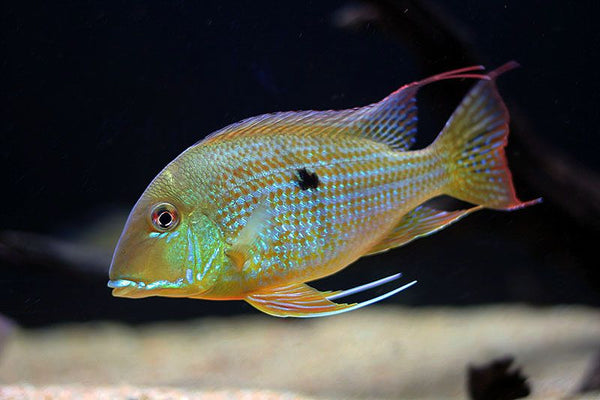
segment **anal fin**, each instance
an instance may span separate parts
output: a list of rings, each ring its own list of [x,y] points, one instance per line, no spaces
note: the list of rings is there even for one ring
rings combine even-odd
[[[365,255],[370,255],[386,251],[390,249],[403,245],[413,240],[436,232],[467,215],[482,208],[482,206],[477,206],[467,209],[452,211],[441,211],[425,206],[419,206],[405,215],[390,233],[390,234],[368,251]]]

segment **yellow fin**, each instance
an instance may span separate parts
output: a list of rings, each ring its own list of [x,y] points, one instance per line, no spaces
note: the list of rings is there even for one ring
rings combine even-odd
[[[322,136],[345,135],[356,136],[386,144],[393,149],[401,151],[408,150],[414,141],[417,128],[417,118],[416,93],[421,85],[417,83],[404,86],[377,103],[354,109],[338,110],[283,112],[262,115],[250,118],[231,125],[211,134],[196,144],[213,142],[253,135],[266,135],[291,131],[300,136],[309,136],[313,135]]]
[[[291,316],[296,317],[304,317],[316,314],[330,313],[355,305],[353,304],[338,304],[327,299],[327,298],[340,292],[321,292],[305,284],[300,283],[285,286],[266,289],[255,292],[246,297],[246,301],[253,306],[261,311],[274,316],[285,317]]]
[[[365,255],[370,255],[386,251],[392,248],[400,246],[420,237],[428,235],[436,232],[467,215],[482,208],[482,206],[478,206],[463,210],[449,211],[441,211],[425,206],[419,206],[404,216],[390,233],[390,234],[368,251]]]
[[[499,75],[518,66],[517,62],[512,61],[489,73],[488,79],[480,81],[470,90],[456,109],[431,147],[436,151],[443,161],[449,181],[443,193],[461,200],[495,209],[512,210],[539,203],[541,199],[522,202],[517,198],[504,149],[507,144],[509,129],[509,113],[496,87],[495,80]]]
[[[321,292],[303,283],[299,283],[256,291],[245,298],[247,302],[259,310],[271,315],[281,317],[299,317],[304,318],[330,316],[358,309],[390,297],[414,285],[416,281],[410,282],[402,286],[371,299],[358,303],[347,304],[333,302],[332,300],[374,288],[399,278],[401,273],[348,290],[332,292],[331,291]]]

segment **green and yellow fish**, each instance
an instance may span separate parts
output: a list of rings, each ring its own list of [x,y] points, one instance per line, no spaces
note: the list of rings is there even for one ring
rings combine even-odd
[[[116,296],[137,298],[151,296],[184,297],[215,300],[244,300],[263,312],[277,316],[311,317],[331,315],[356,309],[390,296],[415,283],[411,282],[383,295],[358,304],[336,303],[337,299],[399,278],[399,274],[346,291],[320,292],[305,283],[333,274],[363,256],[385,251],[437,231],[482,207],[506,210],[516,209],[537,201],[522,203],[516,196],[504,152],[507,141],[509,114],[496,88],[495,77],[517,65],[511,62],[488,74],[478,73],[484,67],[476,66],[443,73],[402,87],[381,101],[364,107],[338,111],[309,111],[273,113],[247,119],[216,132],[186,150],[163,169],[147,188],[132,210],[113,256],[108,285]],[[461,102],[435,141],[423,150],[409,151],[417,129],[416,93],[422,86],[440,80],[465,78],[479,80]],[[439,195],[448,195],[475,205],[471,208],[453,211],[437,210],[422,204]]]

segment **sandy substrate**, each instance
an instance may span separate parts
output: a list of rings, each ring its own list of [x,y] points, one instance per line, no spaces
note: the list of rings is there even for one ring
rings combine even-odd
[[[268,391],[234,390],[212,391],[207,392],[169,388],[142,388],[127,386],[86,387],[79,385],[71,385],[36,387],[28,385],[8,386],[0,387],[0,399],[7,400],[33,399],[56,400],[112,400],[116,399],[137,400],[172,400],[176,399],[191,400],[311,400],[311,398],[289,393],[279,393]]]
[[[499,307],[418,309],[375,307],[335,317],[312,320],[279,319],[260,315],[245,317],[210,319],[144,326],[136,328],[107,323],[71,325],[32,331],[16,329],[5,343],[0,359],[0,398],[81,398],[85,396],[130,399],[176,398],[221,399],[287,399],[306,398],[292,393],[319,399],[377,398],[382,399],[411,399],[466,398],[466,370],[468,365],[486,363],[496,358],[512,354],[532,385],[533,397],[541,399],[561,398],[574,392],[580,384],[600,348],[600,311],[581,307],[559,307],[547,309]],[[600,399],[598,393],[587,395],[586,399]]]

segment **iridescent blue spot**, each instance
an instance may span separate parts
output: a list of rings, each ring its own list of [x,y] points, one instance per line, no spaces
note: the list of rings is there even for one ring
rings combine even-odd
[[[168,235],[166,242],[168,243],[173,239],[177,237],[178,237],[180,232],[178,231],[174,232],[172,232],[172,233]]]

